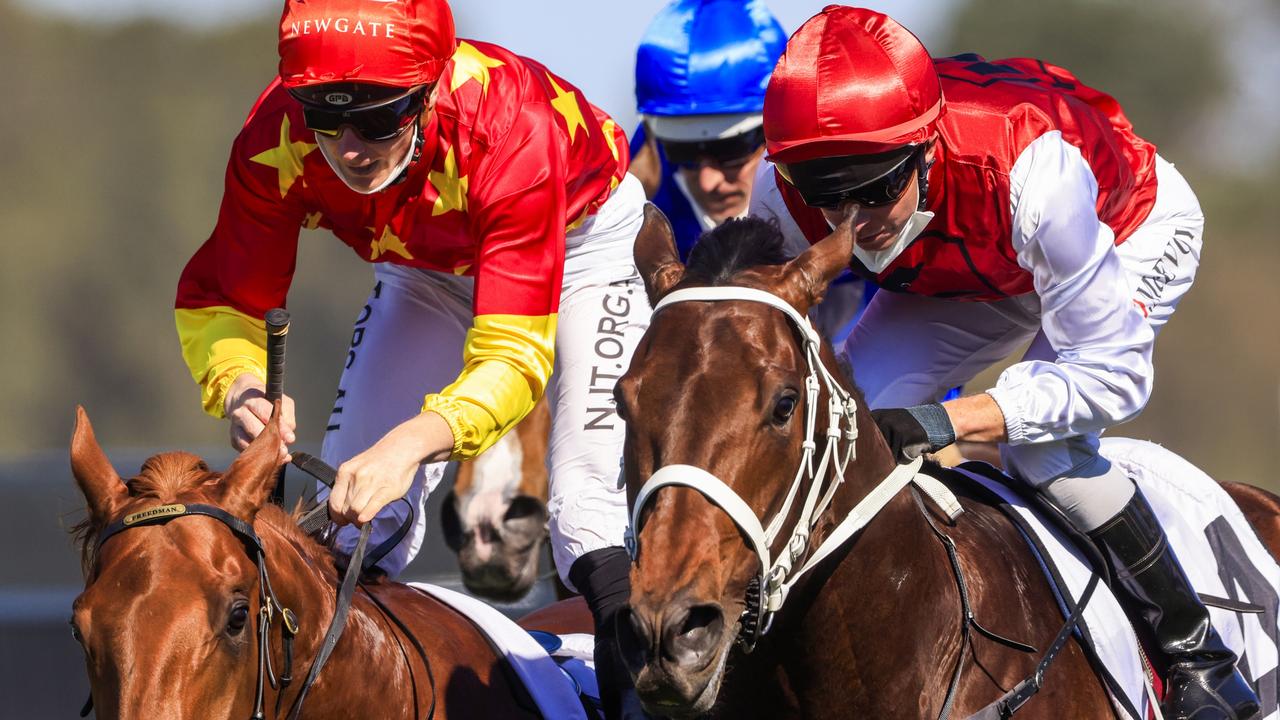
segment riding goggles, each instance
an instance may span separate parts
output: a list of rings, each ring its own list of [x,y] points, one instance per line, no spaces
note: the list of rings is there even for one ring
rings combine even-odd
[[[699,167],[705,163],[717,166],[728,166],[744,163],[764,145],[765,139],[763,127],[759,127],[727,138],[701,141],[678,141],[659,139],[664,154],[668,161],[679,167]]]
[[[376,142],[388,140],[397,136],[420,115],[424,107],[428,88],[423,87],[375,106],[343,110],[334,109],[330,106],[320,106],[303,102],[305,126],[315,132],[333,137],[339,136],[342,126],[349,126],[367,141]]]
[[[897,201],[906,190],[916,170],[921,169],[925,145],[911,145],[879,154],[830,157],[794,163],[780,163],[775,166],[784,180],[798,191],[806,205],[817,208],[835,209],[850,201],[864,207],[885,206]]]

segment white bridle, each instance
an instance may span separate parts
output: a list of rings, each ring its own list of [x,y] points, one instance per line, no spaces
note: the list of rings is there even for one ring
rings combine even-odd
[[[781,508],[765,528],[754,510],[721,480],[702,468],[678,464],[664,466],[653,473],[637,494],[627,535],[627,547],[635,557],[642,511],[656,490],[673,485],[693,488],[724,510],[747,537],[760,560],[761,636],[769,630],[773,614],[780,610],[793,587],[808,572],[860,530],[909,482],[919,486],[952,520],[962,512],[957,499],[940,481],[919,473],[922,458],[896,468],[861,500],[797,570],[796,565],[806,554],[812,532],[843,481],[848,466],[856,457],[856,401],[834,378],[820,359],[821,337],[810,321],[784,300],[763,290],[733,286],[682,289],[666,295],[654,308],[654,314],[671,305],[684,302],[748,301],[761,303],[781,311],[801,333],[808,372],[805,382],[805,435],[802,460]],[[770,552],[805,480],[810,484],[797,520],[783,551],[773,559]],[[826,440],[815,467],[817,402],[822,385],[829,394]],[[823,492],[824,480],[832,470],[832,478]]]

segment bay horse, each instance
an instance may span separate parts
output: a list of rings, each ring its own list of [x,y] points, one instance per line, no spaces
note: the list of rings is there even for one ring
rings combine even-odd
[[[296,517],[268,502],[276,471],[284,461],[278,426],[274,421],[223,473],[214,472],[196,455],[176,451],[150,457],[137,476],[123,482],[98,444],[86,413],[80,408],[71,445],[72,472],[87,504],[88,516],[78,529],[87,585],[73,603],[73,633],[84,649],[93,702],[98,718],[246,718],[265,705],[265,717],[286,717],[335,612],[338,578],[336,558],[296,526]],[[303,716],[310,719],[381,718],[540,718],[522,684],[470,620],[420,590],[376,577],[367,577],[353,597],[345,629],[306,698]],[[262,706],[255,701],[262,679],[259,663],[265,659],[269,677],[286,674],[281,608],[288,608],[297,627],[291,648],[294,682],[277,691],[267,686]],[[540,613],[538,628],[556,632],[590,632],[591,616],[581,602]],[[280,602],[265,640],[257,633],[265,596]],[[186,510],[165,524],[146,525],[146,517]],[[255,543],[264,553],[257,563],[252,553]],[[104,528],[109,537],[98,546]]]
[[[792,260],[785,258],[777,225],[748,218],[731,222],[703,236],[685,268],[678,258],[669,228],[640,233],[635,257],[656,313],[615,393],[618,413],[627,420],[624,469],[633,515],[632,595],[618,622],[619,647],[647,712],[663,717],[966,718],[1001,697],[1034,670],[1041,656],[962,629],[962,598],[947,548],[934,531],[940,526],[953,543],[974,617],[992,633],[1045,650],[1064,624],[1059,606],[1020,533],[994,506],[958,488],[964,512],[954,523],[908,490],[896,491],[864,527],[793,586],[762,637],[752,631],[761,618],[762,573],[769,557],[810,555],[898,467],[855,386],[842,371],[828,343],[806,333],[804,316],[850,259],[854,237],[848,222]],[[1049,668],[1042,690],[1020,709],[1019,718],[1113,718],[1109,694],[1073,638]],[[795,528],[815,488],[831,501],[817,504],[811,535],[780,533],[757,547],[761,525]],[[829,443],[837,450],[829,482],[802,447],[816,439],[817,452]],[[700,476],[667,485],[636,501],[659,472]],[[1259,503],[1260,517],[1278,518],[1273,495]],[[794,476],[799,491],[793,503],[787,485]]]
[[[538,578],[539,561],[547,544],[549,481],[546,461],[551,420],[545,397],[516,427],[475,459],[459,464],[452,488],[444,499],[441,509],[442,530],[447,546],[457,555],[461,577],[468,591],[483,598],[507,602],[517,601],[527,594]]]

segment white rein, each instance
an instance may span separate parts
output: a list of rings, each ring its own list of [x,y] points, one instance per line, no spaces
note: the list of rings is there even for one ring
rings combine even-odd
[[[922,459],[898,466],[852,509],[801,567],[795,567],[808,551],[810,536],[843,481],[846,470],[856,458],[857,425],[856,420],[857,404],[853,396],[844,390],[821,361],[821,338],[811,322],[783,299],[763,290],[733,286],[682,289],[666,295],[654,308],[654,314],[671,305],[684,302],[748,301],[761,303],[781,311],[800,332],[808,370],[805,382],[805,435],[802,460],[781,508],[765,528],[754,510],[726,484],[706,470],[691,465],[667,465],[655,471],[637,494],[627,535],[627,546],[635,557],[642,511],[656,490],[673,485],[693,488],[724,510],[749,539],[760,561],[761,614],[762,635],[769,629],[773,615],[780,610],[793,587],[808,572],[857,533],[907,484],[914,483],[953,520],[962,511],[956,498],[940,481],[919,473]],[[785,546],[777,558],[771,558],[771,550],[805,480],[809,485],[796,523]],[[829,395],[826,438],[820,456],[815,435],[819,393],[824,385]],[[830,472],[831,478],[823,492],[824,482]]]

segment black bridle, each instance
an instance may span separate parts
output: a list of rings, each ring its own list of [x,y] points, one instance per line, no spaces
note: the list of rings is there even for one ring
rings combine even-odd
[[[219,521],[241,540],[259,573],[258,658],[254,712],[249,720],[265,720],[264,708],[265,686],[268,682],[277,693],[274,715],[278,718],[284,693],[292,681],[293,643],[299,629],[298,617],[280,602],[271,584],[263,543],[250,524],[213,505],[173,503],[150,508],[129,514],[105,527],[97,537],[95,554],[112,537],[130,528],[165,524],[181,517],[204,516]],[[305,698],[342,634],[360,574],[370,569],[405,537],[414,520],[414,508],[403,498],[409,510],[405,520],[395,533],[366,556],[366,549],[372,525],[365,523],[337,593],[334,614],[307,677],[301,686],[287,717],[291,720],[299,718]],[[390,620],[409,638],[426,668],[432,697],[427,717],[433,718],[436,704],[435,683],[430,661],[426,651],[401,620],[365,587],[366,595],[384,616]],[[293,464],[332,488],[336,473],[334,469],[313,456],[293,452]],[[274,671],[270,655],[270,630],[278,610],[281,620],[281,639],[284,665],[278,677]],[[299,521],[304,530],[316,525],[316,519],[322,517],[328,526],[327,506],[320,502]],[[411,663],[409,669],[414,692],[414,716],[419,718],[416,687]],[[80,713],[85,718],[94,707],[91,694]]]

